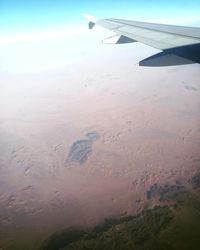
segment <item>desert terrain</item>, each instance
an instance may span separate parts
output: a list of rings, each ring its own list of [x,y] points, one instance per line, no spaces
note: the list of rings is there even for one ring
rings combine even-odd
[[[173,197],[181,193],[193,193],[199,198],[200,140],[200,68],[198,64],[181,66],[148,68],[138,66],[137,61],[140,51],[144,57],[153,50],[144,45],[134,44],[120,47],[102,46],[98,54],[82,54],[80,59],[61,68],[34,73],[11,73],[2,70],[0,76],[0,194],[0,248],[4,250],[28,250],[39,249],[42,243],[55,232],[71,227],[92,228],[108,218],[122,218],[139,214],[148,209],[173,203]]]

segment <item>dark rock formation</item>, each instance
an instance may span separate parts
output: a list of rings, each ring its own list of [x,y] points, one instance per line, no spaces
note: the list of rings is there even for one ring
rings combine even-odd
[[[73,143],[70,149],[68,156],[68,161],[72,162],[73,163],[77,163],[82,164],[86,162],[89,156],[92,152],[92,146],[94,142],[95,141],[100,138],[100,136],[97,132],[93,131],[86,134],[87,139],[79,140]]]
[[[155,184],[150,187],[150,188],[146,193],[147,200],[148,199],[155,198],[159,198],[160,201],[164,201],[173,200],[181,193],[187,192],[186,191],[185,187],[179,184],[170,185],[166,183],[166,184],[162,186],[162,185]]]

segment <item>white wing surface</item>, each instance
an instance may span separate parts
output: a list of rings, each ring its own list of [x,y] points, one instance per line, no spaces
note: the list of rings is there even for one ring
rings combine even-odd
[[[154,66],[153,64],[160,64],[160,60],[161,56],[167,59],[162,66],[167,65],[172,65],[192,63],[196,62],[200,63],[200,27],[190,27],[170,25],[153,23],[142,22],[111,18],[107,19],[97,19],[88,15],[84,15],[88,20],[90,30],[96,25],[101,26],[115,33],[117,37],[113,37],[103,40],[107,43],[113,43],[118,44],[122,43],[135,42],[137,41],[163,51],[163,53],[159,54],[155,57],[150,57],[151,61],[147,60],[143,61],[141,65]],[[170,57],[169,55],[174,55],[185,58],[182,62],[179,60],[174,61],[174,57]],[[155,58],[157,62],[159,56],[159,63],[155,62]]]
[[[163,24],[149,23],[141,22],[110,18],[111,19],[106,19],[94,20],[93,17],[91,21],[87,15],[89,22],[103,27],[110,30],[118,35],[122,35],[129,38],[148,45],[161,50],[178,47],[187,45],[196,44],[200,43],[200,28],[196,27],[188,27],[168,25]]]

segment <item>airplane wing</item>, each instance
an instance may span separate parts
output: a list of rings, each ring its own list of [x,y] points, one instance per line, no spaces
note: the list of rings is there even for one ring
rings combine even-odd
[[[173,65],[193,63],[195,62],[200,63],[200,27],[189,27],[161,24],[142,22],[119,19],[112,18],[106,19],[100,19],[98,20],[95,18],[86,14],[83,14],[88,21],[90,30],[96,25],[101,26],[115,33],[117,35],[106,39],[102,42],[116,44],[132,42],[140,42],[155,48],[164,51],[156,56],[150,58],[153,63],[159,58],[167,58],[167,61],[161,66],[169,65]],[[159,62],[154,65],[149,66],[157,66],[162,63]],[[176,60],[170,56],[175,54]],[[147,59],[140,64],[149,62]],[[180,60],[180,57],[185,59],[187,60]]]
[[[111,19],[101,19],[97,20],[93,17],[83,14],[88,19],[89,23],[89,28],[92,29],[94,25],[98,25],[110,30],[120,36],[126,37],[133,40],[133,41],[137,41],[158,49],[163,50],[178,47],[200,43],[200,28],[196,27],[189,27],[177,26],[161,24],[140,22],[127,20],[110,18]]]

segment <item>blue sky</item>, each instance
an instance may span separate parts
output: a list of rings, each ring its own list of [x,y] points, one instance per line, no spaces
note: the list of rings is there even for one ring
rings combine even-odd
[[[95,30],[91,32],[87,28],[86,19],[85,21],[80,13],[87,13],[101,18],[108,17],[112,17],[153,22],[167,23],[189,25],[200,25],[200,0],[125,0],[103,0],[99,1],[91,0],[31,0],[0,0],[0,72],[33,72],[64,67],[69,63],[84,60],[84,55],[98,55],[98,53],[105,53],[106,49],[99,41],[111,35],[109,31],[100,31]],[[109,47],[109,51],[114,50],[114,47]],[[134,47],[131,51],[134,53]]]
[[[157,21],[155,20],[166,22],[174,21],[178,23],[183,23],[185,18],[185,23],[197,22],[200,15],[200,0],[136,0],[103,0],[99,1],[89,0],[75,0],[71,1],[65,0],[0,0],[0,25],[1,35],[3,34],[32,31],[55,29],[74,25],[72,26],[83,25],[83,20],[80,14],[84,12],[100,17],[118,17],[138,20]]]

